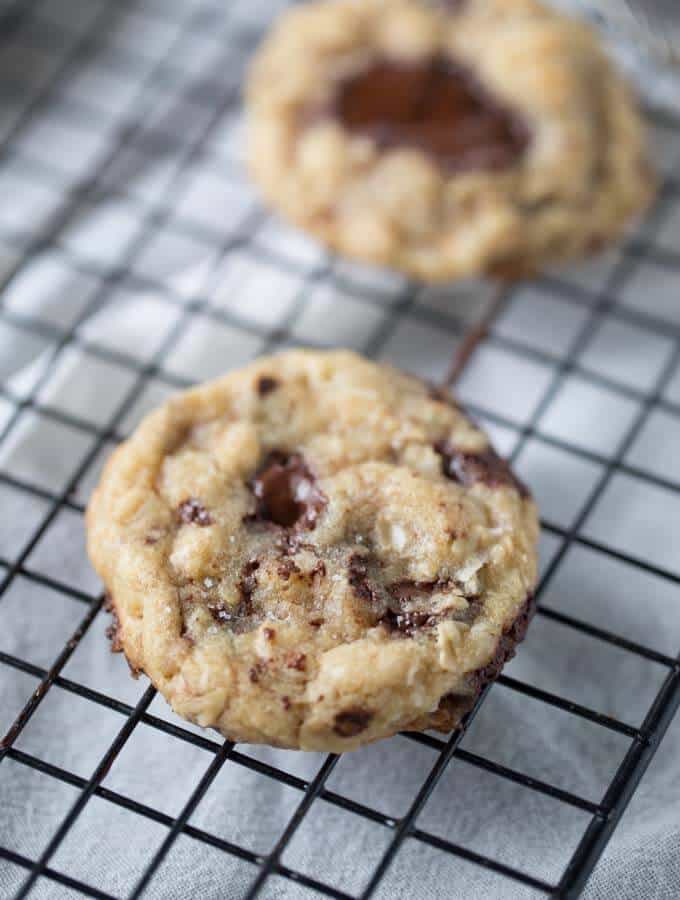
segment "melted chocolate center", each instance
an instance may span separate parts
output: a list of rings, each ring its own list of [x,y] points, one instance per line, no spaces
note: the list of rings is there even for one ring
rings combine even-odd
[[[264,465],[252,482],[252,489],[257,501],[256,518],[285,527],[300,525],[313,528],[319,514],[326,504],[326,498],[318,487],[314,476],[300,454],[287,454],[274,450],[267,458]]]
[[[385,59],[373,63],[370,67],[340,83],[331,111],[347,131],[371,138],[380,149],[404,146],[423,150],[448,172],[503,169],[513,164],[525,150],[529,140],[529,131],[521,118],[495,100],[467,69],[440,56],[426,62],[414,64]]]

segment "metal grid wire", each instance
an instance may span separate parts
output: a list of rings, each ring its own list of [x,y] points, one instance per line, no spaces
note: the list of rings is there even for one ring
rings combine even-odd
[[[434,761],[405,814],[398,820],[326,786],[339,758],[329,755],[312,778],[304,779],[149,711],[156,692],[149,685],[134,706],[64,675],[65,668],[101,611],[103,596],[32,564],[35,552],[62,514],[83,514],[79,486],[142,410],[145,391],[171,389],[192,383],[175,351],[195,322],[226,331],[254,352],[264,352],[298,339],[314,344],[313,296],[330,284],[341,291],[365,327],[359,348],[375,357],[407,346],[409,326],[459,347],[453,371],[463,382],[476,353],[495,353],[542,368],[541,393],[530,415],[520,422],[510,413],[467,400],[474,414],[514,435],[513,460],[531,440],[597,466],[597,474],[571,520],[542,522],[555,547],[537,592],[541,602],[570,548],[577,545],[678,586],[680,575],[671,567],[608,543],[584,525],[614,479],[623,475],[678,498],[679,482],[631,461],[627,454],[654,411],[678,418],[680,404],[666,393],[680,361],[680,326],[646,309],[619,303],[627,283],[647,262],[677,275],[680,254],[654,240],[664,217],[678,200],[678,185],[669,175],[648,225],[625,246],[596,287],[553,274],[535,283],[573,312],[577,322],[564,349],[539,347],[511,330],[495,327],[522,288],[506,291],[491,304],[482,327],[457,318],[456,307],[422,303],[422,290],[398,280],[361,284],[347,268],[310,249],[267,218],[254,202],[236,159],[241,74],[247,58],[273,11],[271,3],[234,3],[226,14],[221,3],[132,0],[117,3],[22,0],[0,6],[4,100],[0,136],[0,184],[14,192],[0,213],[0,242],[3,263],[0,326],[45,344],[44,366],[20,396],[3,387],[0,449],[27,418],[81,435],[85,449],[56,489],[7,466],[0,467],[0,487],[27,503],[40,503],[34,528],[0,559],[0,608],[15,582],[40,584],[83,605],[82,619],[49,664],[41,665],[0,650],[0,671],[15,670],[33,678],[34,688],[0,742],[0,766],[10,760],[78,789],[76,798],[37,860],[0,846],[0,859],[26,872],[16,896],[26,897],[36,884],[55,883],[94,898],[112,895],[53,866],[55,853],[94,796],[159,824],[166,834],[129,896],[140,897],[181,835],[252,864],[251,898],[275,875],[336,899],[353,896],[325,882],[322,873],[306,874],[282,863],[282,856],[312,806],[320,800],[387,830],[389,839],[360,897],[372,896],[405,842],[419,842],[548,896],[577,897],[603,851],[668,726],[680,699],[680,658],[541,603],[537,616],[661,666],[663,680],[639,728],[506,674],[498,680],[506,688],[623,737],[627,750],[598,803],[463,748],[459,732],[444,740],[425,734],[406,737],[431,749]],[[420,828],[418,818],[447,767],[464,763],[585,813],[585,828],[560,878],[553,883]],[[299,802],[270,852],[264,856],[192,824],[189,820],[227,760],[298,791]],[[184,806],[175,818],[104,785],[110,768],[140,723],[207,751],[213,758]],[[88,778],[19,748],[21,734],[55,686],[119,716],[115,736]],[[613,453],[588,449],[543,428],[541,423],[568,378],[576,374],[588,384],[636,404]],[[234,255],[296,280],[297,288],[274,326],[251,319],[241,309],[212,303],[217,275]],[[167,329],[146,355],[88,339],[86,324],[124,290],[150,290],[167,311]],[[662,336],[671,348],[644,391],[583,362],[582,353],[602,324],[613,322],[633,329],[639,338]],[[49,385],[65,354],[74,351],[126,373],[125,387],[100,422],[49,400]],[[91,287],[66,321],[25,313],[10,298],[37,260],[46,257]],[[201,290],[187,296],[165,277],[154,252],[166,241],[170,257],[187,244],[211,259]],[[124,239],[103,253],[77,224],[103,198],[114,202]],[[188,197],[202,178],[217,191],[215,222],[194,218]],[[137,190],[146,157],[167,162],[166,178]],[[680,161],[680,126],[658,119],[668,155]]]

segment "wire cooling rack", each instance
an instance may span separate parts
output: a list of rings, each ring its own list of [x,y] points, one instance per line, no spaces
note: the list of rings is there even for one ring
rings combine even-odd
[[[69,786],[68,802],[35,851],[0,845],[0,859],[18,896],[114,896],[104,883],[86,883],[76,869],[59,864],[61,848],[96,801],[129,813],[133,821],[148,820],[162,835],[121,896],[137,897],[153,887],[181,840],[206,845],[249,869],[245,896],[397,896],[387,885],[396,860],[415,844],[454,859],[475,878],[495,877],[485,896],[507,897],[511,886],[532,896],[576,897],[585,885],[661,740],[680,701],[679,645],[661,628],[640,640],[553,597],[575,553],[587,554],[597,568],[620,565],[637,591],[678,596],[680,569],[663,533],[680,510],[680,467],[649,453],[661,418],[676,427],[680,413],[680,314],[669,286],[678,275],[678,185],[671,175],[680,158],[680,125],[664,119],[653,122],[667,176],[650,220],[625,246],[594,266],[552,275],[481,302],[481,286],[430,292],[392,276],[337,262],[260,210],[239,166],[240,84],[245,62],[278,4],[240,0],[228,6],[209,0],[32,0],[0,5],[0,197],[0,335],[37,362],[23,381],[9,379],[0,394],[0,494],[5,525],[0,546],[0,630],[42,628],[37,618],[22,619],[36,589],[49,593],[52,617],[68,602],[69,616],[46,657],[0,650],[0,680],[22,679],[26,693],[18,708],[0,710],[0,772],[33,770],[49,785]],[[100,591],[88,570],[72,563],[65,520],[81,535],[86,492],[109,449],[167,392],[290,342],[324,345],[332,317],[332,340],[399,363],[443,382],[452,357],[461,396],[532,482],[541,503],[547,556],[539,589],[540,608],[533,628],[558,627],[578,639],[654,665],[658,677],[638,724],[550,689],[548,666],[537,684],[506,672],[495,689],[621,742],[622,750],[596,799],[466,746],[466,734],[394,738],[429,753],[408,807],[393,817],[382,804],[333,787],[338,758],[326,756],[312,772],[302,774],[174,720],[156,700],[154,688],[130,681],[126,703],[115,690],[90,684],[77,656],[104,616]],[[581,824],[561,872],[551,879],[529,872],[517,856],[508,861],[428,828],[422,816],[448,772],[467,766],[515,789],[519,814],[537,815],[532,796],[578,812]],[[227,763],[293,792],[289,816],[264,851],[195,824],[194,816]],[[207,761],[182,808],[169,812],[109,787],[107,777],[134,733],[146,727],[169,744],[199,748]],[[305,822],[323,804],[381,832],[380,850],[364,883],[331,878],[324,863],[297,867],[283,860]],[[26,735],[56,692],[87,705],[84,722],[101,713],[107,716],[106,742],[84,774]],[[118,344],[89,329],[98,316],[143,296],[154,326]],[[95,417],[52,388],[68,359],[79,383],[105,378]],[[617,496],[623,489],[651,518],[648,529],[629,532],[616,520]],[[573,393],[576,404],[601,408],[602,433],[579,433],[578,422],[564,414],[565,397]],[[60,459],[48,478],[25,462],[31,440]],[[56,306],[28,303],[46,277],[69,295]],[[568,497],[540,472],[552,453],[570,480]],[[25,810],[0,805],[0,815],[28,815],[43,802],[45,788],[26,795]],[[251,276],[264,268],[277,287],[263,304]],[[192,356],[187,334],[211,334],[210,352]],[[199,272],[189,288],[176,274],[200,261]],[[363,758],[353,753],[341,761],[350,778]],[[607,353],[614,341],[637,353]],[[82,737],[98,747],[94,725]],[[482,324],[465,310],[485,309]],[[98,633],[97,654],[108,652]]]

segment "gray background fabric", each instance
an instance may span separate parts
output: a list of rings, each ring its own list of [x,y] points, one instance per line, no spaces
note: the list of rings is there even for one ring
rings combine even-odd
[[[0,435],[0,535],[0,580],[50,514],[51,502],[83,470],[66,504],[43,531],[0,599],[0,732],[6,731],[40,682],[10,659],[48,670],[99,595],[100,586],[86,560],[81,508],[113,443],[96,432],[114,423],[121,436],[174,388],[226,371],[262,352],[297,343],[350,345],[441,382],[465,329],[489,306],[488,285],[417,290],[395,276],[326,258],[316,245],[261,212],[243,173],[238,95],[215,118],[215,102],[236,86],[248,46],[277,4],[239,0],[226,12],[218,3],[158,0],[114,4],[49,0],[33,3],[0,58],[8,90],[0,114],[0,195],[0,268],[6,283],[0,302]],[[461,377],[459,393],[534,490],[546,521],[541,552],[545,571],[574,525],[578,532],[541,593],[543,605],[673,657],[680,647],[678,528],[680,521],[680,388],[677,268],[680,201],[671,191],[637,233],[638,254],[624,248],[513,289]],[[57,685],[50,689],[0,767],[0,846],[33,860],[39,856],[79,794],[68,778],[88,779],[127,719],[118,712]],[[456,757],[449,765],[417,821],[417,828],[550,883],[557,881],[589,822],[588,814]],[[598,804],[630,745],[630,737],[497,684],[460,744],[464,750]],[[539,614],[508,676],[635,727],[641,726],[668,668]],[[680,891],[680,726],[677,719],[670,730],[585,891],[588,900],[674,900]],[[167,833],[166,826],[93,796],[49,863],[52,868],[120,897],[131,891]],[[317,799],[283,854],[283,864],[354,895],[362,891],[392,837],[393,830]],[[189,823],[263,856],[275,845],[303,793],[229,758]],[[214,757],[211,752],[143,723],[137,725],[101,785],[172,817],[178,815]],[[400,736],[340,759],[325,787],[396,819],[405,814],[438,756],[431,748]],[[474,864],[409,838],[389,869],[376,896],[392,898],[525,898],[541,894]],[[252,865],[181,834],[146,890],[149,898],[239,898],[257,873]],[[105,613],[99,612],[61,671],[63,678],[134,707],[148,686],[107,650]],[[306,780],[314,778],[325,756],[239,746],[236,751]],[[656,116],[649,126],[662,170],[678,177],[680,128]],[[267,881],[262,896],[290,900],[315,894],[277,875]],[[26,876],[25,870],[0,858],[0,897],[11,896]],[[32,897],[73,897],[77,894],[43,877]],[[148,712],[193,731],[156,696]],[[61,768],[63,781],[20,761],[29,757]],[[606,462],[625,444],[624,463],[605,482]],[[68,192],[86,180],[93,189],[76,203]],[[90,31],[99,35],[87,52],[73,50]],[[616,558],[618,552],[650,565],[657,574]],[[114,156],[123,125],[137,127]],[[36,401],[17,415],[22,398]],[[47,236],[29,255],[31,241]]]

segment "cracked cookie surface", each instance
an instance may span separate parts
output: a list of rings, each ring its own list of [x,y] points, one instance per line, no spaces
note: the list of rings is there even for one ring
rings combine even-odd
[[[110,459],[88,509],[88,550],[108,592],[117,620],[114,643],[124,651],[133,670],[144,671],[179,714],[237,740],[306,749],[345,751],[404,729],[453,728],[472,705],[484,683],[494,678],[523,635],[533,610],[531,597],[536,575],[537,514],[527,491],[450,397],[415,378],[350,353],[294,351],[259,360],[248,367],[174,397],[146,419]]]
[[[584,26],[532,0],[465,0],[439,3],[416,0],[329,0],[304,5],[284,14],[256,54],[248,84],[250,168],[266,199],[284,216],[342,254],[399,270],[428,282],[485,274],[510,279],[537,271],[550,262],[591,253],[620,234],[627,221],[649,203],[655,185],[648,161],[643,124],[627,85],[602,51],[594,34]]]

